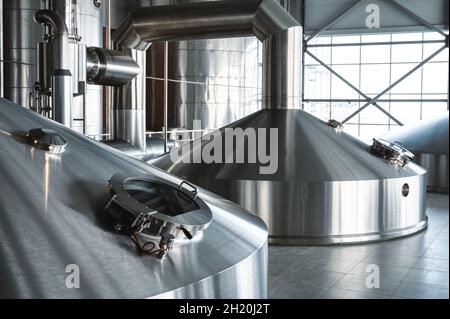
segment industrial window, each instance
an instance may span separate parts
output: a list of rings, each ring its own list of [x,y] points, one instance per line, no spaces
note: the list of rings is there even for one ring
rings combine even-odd
[[[361,91],[370,97],[374,97],[392,84],[442,46],[437,40],[442,40],[442,36],[433,32],[417,32],[415,33],[400,33],[344,36],[321,36],[311,41],[308,50]],[[446,49],[402,81],[379,99],[378,104],[404,124],[437,116],[448,111],[448,49]],[[366,100],[341,80],[309,56],[305,55],[304,109],[324,120],[334,119],[341,121],[365,104]],[[344,130],[365,140],[369,140],[397,127],[396,123],[371,104],[344,125]],[[406,44],[395,44],[398,42],[409,42]]]

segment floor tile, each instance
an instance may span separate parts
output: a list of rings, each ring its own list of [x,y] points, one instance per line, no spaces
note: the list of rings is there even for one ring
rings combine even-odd
[[[396,280],[392,279],[386,280],[382,278],[380,280],[380,284],[379,288],[368,288],[366,284],[366,279],[367,281],[368,276],[364,275],[347,274],[335,284],[332,288],[336,288],[348,290],[359,291],[371,294],[386,295],[392,295],[395,290],[400,284],[400,280]]]
[[[324,287],[328,288],[334,285],[338,280],[342,278],[345,274],[336,272],[331,272],[312,269],[303,268],[299,267],[293,267],[283,274],[276,279],[278,279],[278,283],[282,285],[290,283],[295,283],[300,286],[309,286]]]
[[[405,281],[410,281],[426,283],[440,285],[448,287],[449,285],[449,272],[442,272],[433,270],[419,269],[412,269],[405,278]]]
[[[414,266],[414,268],[421,269],[434,270],[436,271],[449,272],[449,264],[448,260],[432,258],[422,257]]]
[[[374,254],[369,256],[362,261],[368,263],[380,265],[388,265],[404,267],[411,267],[415,265],[419,261],[420,257],[414,256],[410,256],[391,254],[390,251],[382,250],[384,251],[379,251]]]
[[[406,276],[412,269],[409,267],[403,267],[394,265],[384,264],[379,265],[380,275],[381,278],[387,280],[393,279],[394,280],[403,280]],[[366,270],[368,266],[370,267],[370,264],[366,262],[361,262],[350,271],[351,274],[362,275],[366,275],[370,274]],[[368,269],[370,272],[370,268]]]
[[[449,247],[444,247],[440,248],[435,246],[431,246],[433,247],[428,248],[424,254],[423,257],[439,259],[442,259],[449,260]]]
[[[388,295],[372,294],[359,291],[355,291],[336,288],[330,288],[322,295],[318,298],[329,299],[388,299],[391,297]]]
[[[425,299],[449,299],[449,292],[448,287],[444,287],[436,285],[417,283],[406,281],[401,283],[399,287],[395,290],[394,296],[402,297],[406,298]]]
[[[268,294],[269,298],[335,298],[356,299],[387,298],[409,299],[414,298],[448,298],[449,240],[449,220],[448,195],[428,194],[427,211],[429,218],[429,227],[420,233],[398,239],[375,243],[335,246],[269,246],[269,285]],[[380,268],[380,288],[367,288],[365,282],[368,275],[365,268],[370,264],[377,264]]]

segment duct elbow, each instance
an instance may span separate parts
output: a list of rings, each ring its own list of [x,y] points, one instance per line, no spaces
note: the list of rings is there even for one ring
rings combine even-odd
[[[300,26],[299,22],[292,16],[275,0],[262,0],[257,10],[254,18],[253,27],[253,31],[256,36],[262,41],[263,41],[272,35],[288,29],[292,27]]]
[[[53,32],[56,36],[64,36],[68,34],[68,29],[65,22],[63,17],[61,15],[54,11],[44,9],[46,10],[39,10],[35,12],[34,18],[35,22],[39,23],[40,24],[49,26],[52,28]]]
[[[125,48],[140,50],[145,51],[151,44],[143,40],[139,35],[134,24],[135,19],[133,13],[134,12],[130,12],[125,19],[120,25],[118,29],[114,32],[112,40],[113,40],[115,48],[119,50]]]

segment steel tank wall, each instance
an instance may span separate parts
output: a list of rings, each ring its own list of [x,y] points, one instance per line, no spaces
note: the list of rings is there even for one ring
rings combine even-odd
[[[42,40],[43,31],[42,28],[37,26],[33,18],[35,12],[41,8],[41,0],[8,0],[3,2],[3,29],[5,30],[3,41],[3,59],[9,63],[3,63],[4,71],[4,78],[3,83],[4,97],[16,103],[28,107],[29,94],[32,92],[34,83],[37,80],[36,73],[37,43]]]
[[[449,113],[441,116],[409,124],[392,131],[382,136],[383,139],[393,142],[395,141],[400,143],[415,155],[414,162],[421,166],[427,170],[427,190],[433,192],[448,193],[449,189]]]
[[[260,109],[261,105],[261,78],[262,44],[254,37],[182,41],[169,43],[169,128],[193,129],[193,120],[201,120],[201,128],[209,129],[222,127]],[[147,129],[160,130],[163,125],[163,88],[162,79],[164,75],[161,63],[163,46],[155,44],[150,47],[147,57],[147,84],[148,104]],[[210,1],[212,0],[142,0],[138,4],[143,7],[161,5],[168,5]]]

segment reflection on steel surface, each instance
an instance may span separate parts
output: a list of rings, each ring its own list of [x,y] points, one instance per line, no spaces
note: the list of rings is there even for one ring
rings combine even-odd
[[[449,189],[449,163],[448,159],[449,153],[449,113],[445,115],[405,126],[391,132],[383,136],[383,138],[398,142],[415,154],[414,162],[423,167],[427,170],[427,190],[434,192],[439,192],[448,193]]]
[[[33,20],[33,16],[36,10],[40,9],[41,0],[30,0],[28,1],[3,1],[3,51],[3,58],[8,61],[16,61],[20,63],[4,63],[4,84],[4,97],[17,103],[23,106],[27,106],[29,94],[32,92],[34,83],[37,79],[36,72],[36,46],[42,37],[42,29],[36,27],[36,23]]]
[[[253,35],[263,42],[262,91],[262,107],[291,108],[296,108],[300,105],[301,97],[302,55],[302,28],[296,20],[275,0],[255,0],[241,1],[232,0],[228,1],[211,1],[178,5],[158,6],[134,9],[123,21],[113,36],[118,48],[131,49],[132,54],[138,54],[134,51],[146,51],[154,41],[169,41],[207,39]],[[145,85],[146,80],[141,72],[131,85],[118,91],[118,101],[115,105],[115,109],[142,109],[139,102],[133,100],[136,95],[144,99]],[[139,135],[124,130],[132,128],[126,126],[115,129],[114,137],[120,138],[145,150],[143,131]],[[146,62],[136,59],[139,65],[144,68]],[[121,123],[129,120],[119,118],[114,121]],[[127,114],[114,112],[113,115],[120,117]]]
[[[230,128],[265,128],[278,127],[278,171],[272,175],[259,175],[259,164],[217,164],[186,164],[180,161],[173,163],[167,154],[150,162],[150,163],[229,199],[261,217],[269,225],[269,242],[277,244],[323,244],[359,242],[384,239],[406,235],[422,229],[426,226],[425,203],[425,170],[410,162],[403,166],[393,165],[389,161],[370,153],[370,145],[344,132],[337,131],[326,123],[301,110],[262,110],[228,126]],[[410,189],[405,197],[405,183]]]
[[[202,189],[198,189],[198,197],[203,200],[212,212],[211,225],[192,240],[175,245],[164,261],[149,257],[138,256],[129,240],[114,232],[104,210],[105,188],[111,176],[117,172],[123,172],[134,175],[149,174],[161,182],[168,181],[179,185],[180,179],[123,154],[4,99],[0,99],[0,129],[13,135],[0,134],[0,149],[8,151],[0,153],[0,255],[3,269],[0,273],[0,298],[130,298],[164,297],[189,298],[265,298],[267,294],[267,228],[261,220],[230,202]],[[33,148],[17,135],[35,127],[47,127],[63,135],[67,142],[66,151],[55,159],[49,157],[47,162],[45,158],[46,152]],[[81,277],[79,289],[68,289],[65,284],[67,276],[66,267],[69,263],[79,265]],[[43,189],[43,180],[47,187]]]

